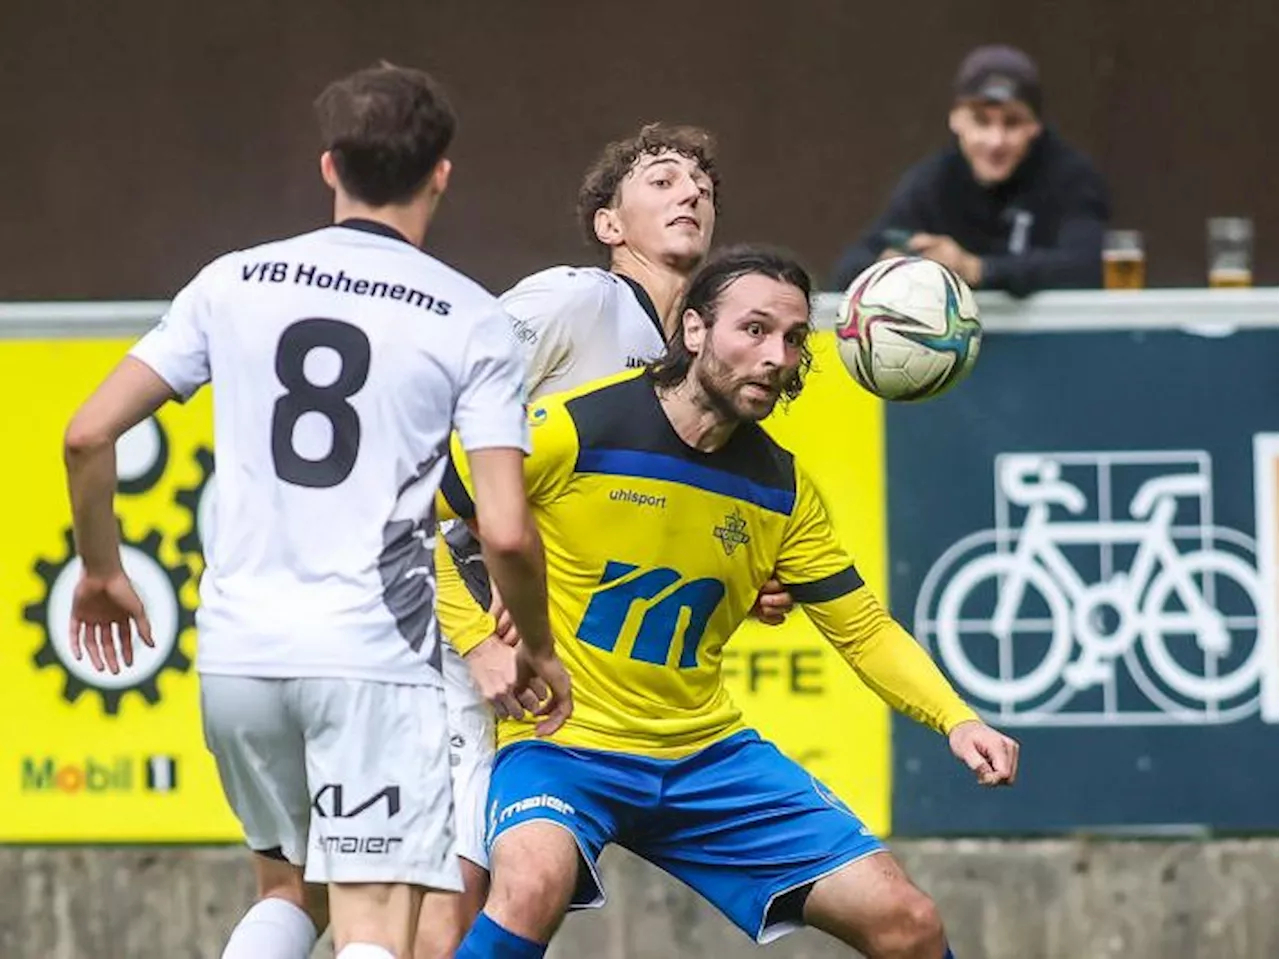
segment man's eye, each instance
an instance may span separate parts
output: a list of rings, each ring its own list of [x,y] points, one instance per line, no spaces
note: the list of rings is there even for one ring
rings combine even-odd
[[[763,325],[757,322],[751,322],[746,327],[746,331],[750,334],[748,335],[757,336],[762,335],[763,331]]]

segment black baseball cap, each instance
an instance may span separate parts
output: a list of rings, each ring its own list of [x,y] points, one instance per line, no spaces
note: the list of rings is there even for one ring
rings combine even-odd
[[[961,63],[955,79],[955,95],[957,100],[993,102],[1000,103],[1020,101],[1028,105],[1038,117],[1041,112],[1041,92],[1039,72],[1035,61],[1023,51],[1010,46],[991,45],[977,48],[969,53]]]

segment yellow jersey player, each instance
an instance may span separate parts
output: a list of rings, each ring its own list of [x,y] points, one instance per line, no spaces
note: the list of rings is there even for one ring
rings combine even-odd
[[[807,923],[874,958],[943,959],[950,956],[936,909],[853,812],[816,779],[745,725],[723,682],[723,647],[751,608],[761,584],[775,572],[816,625],[866,683],[890,705],[939,731],[985,785],[1014,781],[1018,744],[982,723],[949,686],[922,648],[883,610],[834,534],[823,501],[803,468],[758,425],[780,398],[798,395],[808,363],[810,281],[803,268],[785,255],[751,247],[730,250],[704,265],[692,280],[680,315],[681,331],[654,365],[543,400],[529,411],[534,450],[526,464],[526,485],[546,550],[550,616],[558,647],[574,684],[575,712],[550,738],[539,738],[516,704],[499,726],[499,750],[491,781],[487,832],[493,883],[488,902],[457,953],[458,959],[541,957],[568,908],[602,905],[605,895],[594,864],[605,844],[621,844],[693,887],[757,942],[767,942]],[[473,509],[465,459],[457,446],[441,490],[453,511],[466,519]]]
[[[651,122],[628,138],[607,144],[585,173],[576,204],[581,229],[609,267],[556,266],[526,277],[500,297],[525,358],[525,391],[532,400],[645,364],[662,354],[668,334],[677,327],[683,292],[709,250],[717,212],[719,182],[713,136],[702,128]],[[484,814],[494,751],[493,713],[486,698],[510,681],[511,653],[488,610],[497,608],[477,542],[463,523],[446,525],[443,537],[451,549],[438,557],[437,570],[442,580],[462,576],[469,589],[455,594],[464,606],[454,615],[440,611],[459,632],[446,635],[470,650],[465,660],[448,644],[443,650],[443,671],[449,716],[457,841],[464,891],[456,900],[437,896],[424,906],[415,948],[416,959],[443,959],[451,954],[481,908],[488,885]],[[754,614],[766,623],[779,623],[791,600],[772,583],[762,594]]]

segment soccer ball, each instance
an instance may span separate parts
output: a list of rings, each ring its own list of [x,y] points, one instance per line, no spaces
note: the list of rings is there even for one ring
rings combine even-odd
[[[915,257],[897,257],[877,262],[855,278],[841,300],[835,329],[840,357],[851,376],[866,389],[885,400],[918,401],[940,395],[964,378],[977,360],[982,335],[977,306],[970,288],[952,271],[933,260]]]

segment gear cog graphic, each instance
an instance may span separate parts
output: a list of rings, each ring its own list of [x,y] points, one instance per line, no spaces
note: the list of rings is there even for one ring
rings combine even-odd
[[[178,491],[175,496],[175,502],[191,515],[191,528],[176,542],[183,554],[200,554],[203,558],[204,546],[212,528],[212,518],[216,509],[216,484],[214,480],[214,460],[212,451],[205,447],[200,447],[195,452],[194,457],[201,470],[201,477],[193,487]]]
[[[140,494],[150,489],[160,480],[168,464],[170,446],[167,434],[156,417],[152,416],[140,422],[121,436],[116,445],[118,478],[118,492],[126,494]]]
[[[23,618],[42,628],[46,639],[32,659],[38,668],[57,667],[67,675],[62,698],[73,703],[89,688],[100,694],[105,714],[117,715],[125,692],[135,691],[154,706],[161,698],[155,681],[163,670],[187,672],[192,662],[181,650],[178,637],[194,624],[194,612],[181,604],[179,591],[192,575],[185,563],[170,568],[159,557],[161,534],[154,530],[138,541],[121,537],[122,566],[140,595],[151,621],[154,649],[134,640],[134,664],[115,675],[95,671],[87,658],[77,661],[71,656],[68,637],[72,596],[82,565],[75,553],[73,535],[69,528],[66,532],[67,552],[61,561],[38,560],[34,568],[45,584],[45,598],[24,608]]]

